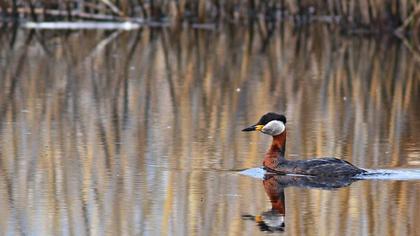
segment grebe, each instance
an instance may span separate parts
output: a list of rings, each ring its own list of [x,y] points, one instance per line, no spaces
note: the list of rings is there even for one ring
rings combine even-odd
[[[272,136],[273,140],[270,148],[266,154],[263,163],[264,169],[270,172],[273,172],[279,174],[294,174],[329,177],[350,177],[367,172],[364,170],[359,168],[344,160],[331,157],[311,159],[312,160],[299,160],[293,161],[285,159],[286,137],[286,116],[271,112],[262,116],[258,122],[258,123],[242,130],[243,131],[258,131]]]
[[[280,175],[272,173],[269,173],[264,175],[262,183],[265,191],[271,203],[271,209],[268,210],[256,215],[248,214],[243,214],[241,219],[255,221],[259,227],[261,231],[275,232],[276,231],[285,231],[286,208],[285,205],[286,198],[284,189],[291,186],[295,187],[308,188],[318,188],[326,190],[334,190],[351,185],[357,179],[347,178],[333,178],[313,176],[291,175]]]
[[[242,215],[242,219],[255,221],[258,225],[261,231],[265,231],[272,232],[280,231],[281,232],[285,230],[285,219],[286,213],[284,188],[286,187],[278,178],[292,177],[291,176],[281,175],[265,175],[263,181],[263,186],[266,193],[270,200],[271,204],[271,209],[265,211],[260,214],[256,215],[246,214]]]

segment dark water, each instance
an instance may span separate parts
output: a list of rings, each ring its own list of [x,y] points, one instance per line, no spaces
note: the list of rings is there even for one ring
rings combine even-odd
[[[420,235],[420,180],[363,180],[333,191],[284,185],[240,175],[237,170],[260,166],[270,138],[260,134],[241,133],[241,129],[256,122],[261,115],[269,111],[283,112],[288,118],[287,156],[291,159],[304,159],[316,156],[337,156],[363,168],[420,170],[420,57],[399,41],[391,38],[374,39],[342,36],[326,27],[315,25],[299,31],[287,27],[267,40],[262,31],[250,31],[239,27],[216,30],[143,30],[131,32],[89,31],[60,32],[19,30],[16,36],[7,31],[0,34],[0,208],[0,235],[253,235],[264,234],[256,222],[273,207],[265,191],[272,189],[275,194],[284,194],[284,232],[289,235]]]

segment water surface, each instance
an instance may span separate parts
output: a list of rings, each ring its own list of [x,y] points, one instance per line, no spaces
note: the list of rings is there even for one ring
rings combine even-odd
[[[261,166],[264,153],[271,139],[261,134],[241,133],[241,129],[256,122],[261,115],[269,111],[284,113],[288,119],[287,157],[291,159],[303,159],[319,156],[334,156],[345,159],[363,168],[392,170],[408,169],[416,171],[420,169],[420,109],[420,74],[419,57],[396,39],[386,37],[379,39],[342,36],[325,26],[315,25],[299,30],[286,27],[267,38],[262,31],[238,27],[204,30],[142,29],[130,32],[108,31],[33,31],[21,29],[15,34],[6,31],[0,34],[0,181],[0,235],[264,235],[255,221],[243,219],[243,215],[257,215],[272,208],[262,180],[240,175],[237,170]],[[285,205],[285,233],[289,235],[419,235],[420,180],[376,180],[359,181],[333,191],[292,186],[284,187]]]

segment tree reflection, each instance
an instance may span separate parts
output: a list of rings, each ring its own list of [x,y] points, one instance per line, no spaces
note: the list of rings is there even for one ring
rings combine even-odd
[[[288,147],[290,159],[330,155],[342,158],[364,168],[413,166],[420,162],[418,134],[420,68],[417,60],[404,45],[394,40],[352,37],[344,37],[322,26],[312,25],[305,31],[296,31],[287,23],[281,32],[277,31],[266,41],[267,31],[262,35],[257,26],[222,28],[217,30],[143,29],[136,32],[114,31],[80,31],[62,32],[17,30],[15,37],[9,30],[0,32],[0,193],[0,209],[4,218],[0,222],[0,235],[15,234],[56,235],[62,234],[159,235],[217,235],[229,232],[242,233],[243,225],[238,223],[244,203],[255,202],[261,203],[266,197],[263,191],[253,192],[256,183],[241,177],[229,176],[220,171],[253,167],[262,163],[260,154],[266,150],[266,142],[261,135],[244,136],[239,130],[267,111],[283,112],[290,117]],[[289,188],[287,228],[295,233],[305,227],[295,215],[304,215],[303,211],[314,213],[328,210],[329,214],[308,214],[304,220],[322,226],[299,234],[334,235],[358,228],[354,234],[397,235],[403,232],[419,232],[418,217],[419,191],[414,182],[396,182],[378,183],[365,181],[361,186],[343,189],[338,196],[330,192],[321,198],[315,190],[300,196],[293,194],[298,188]],[[282,189],[292,183],[299,186],[322,188],[322,184],[305,180],[283,181],[286,177],[277,176],[264,182],[278,185],[271,188],[280,196]],[[239,202],[236,196],[244,196]]]

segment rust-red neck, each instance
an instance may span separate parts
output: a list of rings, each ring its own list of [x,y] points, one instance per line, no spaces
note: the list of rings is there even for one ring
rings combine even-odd
[[[284,189],[282,185],[278,182],[277,183],[278,179],[274,176],[272,177],[264,180],[263,183],[265,190],[265,191],[271,202],[273,210],[277,211],[278,214],[285,215],[285,198]]]
[[[281,135],[273,136],[273,140],[271,146],[269,150],[269,153],[277,154],[282,157],[284,158],[285,157],[286,145],[286,131],[285,131],[280,134]]]
[[[273,140],[270,148],[266,154],[263,162],[263,166],[266,168],[277,171],[281,171],[278,168],[281,164],[285,162],[286,139],[286,131],[285,131],[280,134],[281,135],[273,136]]]

